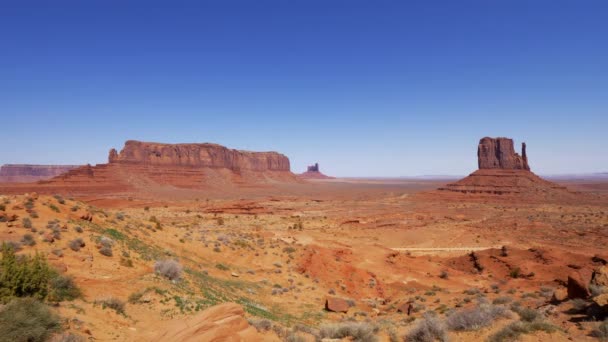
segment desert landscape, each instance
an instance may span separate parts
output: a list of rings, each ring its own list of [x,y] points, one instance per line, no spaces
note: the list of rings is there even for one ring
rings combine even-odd
[[[1,183],[2,294],[7,307],[24,305],[19,299],[24,291],[49,304],[49,314],[59,318],[30,340],[171,341],[287,341],[343,340],[366,341],[513,341],[594,340],[604,335],[608,304],[608,255],[605,247],[608,242],[608,202],[603,181],[589,180],[582,188],[547,181],[531,172],[524,145],[521,156],[515,152],[512,139],[485,137],[478,144],[478,170],[462,180],[386,179],[344,179],[319,176],[318,164],[301,176],[291,173],[289,159],[280,153],[239,151],[212,144],[168,144],[127,141],[121,152],[111,149],[107,164],[81,166],[37,183]],[[43,290],[15,288],[13,282],[33,281],[5,274],[14,254],[35,259],[17,259],[25,267],[39,256],[53,272]],[[20,326],[8,340],[19,340]],[[30,177],[32,168],[25,168],[20,176]],[[10,322],[3,317],[3,331]]]

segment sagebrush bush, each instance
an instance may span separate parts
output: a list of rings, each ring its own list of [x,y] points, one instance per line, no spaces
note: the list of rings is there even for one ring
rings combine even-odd
[[[113,310],[119,314],[125,314],[125,303],[119,299],[114,297],[111,297],[102,299],[96,301],[96,303],[101,305],[103,309],[108,308]]]
[[[558,330],[558,328],[548,323],[540,321],[530,322],[523,322],[519,321],[510,324],[505,327],[488,338],[488,342],[509,342],[518,340],[520,336],[526,334],[533,333],[537,331],[543,331],[549,333],[553,332]]]
[[[85,246],[85,243],[82,238],[77,238],[69,242],[69,247],[74,251],[78,251],[83,247]]]
[[[269,331],[272,327],[272,323],[270,320],[266,319],[250,319],[249,322],[257,331]]]
[[[61,327],[59,318],[54,314],[51,311],[47,306],[35,299],[31,298],[15,298],[0,310],[0,337],[1,341],[32,342],[45,341],[54,333],[60,330]]]
[[[450,330],[461,331],[476,330],[489,325],[496,319],[504,317],[509,317],[510,315],[509,311],[504,307],[486,304],[482,304],[475,307],[457,311],[448,316],[446,321],[447,325]]]
[[[59,275],[53,278],[52,278],[49,284],[50,288],[49,299],[56,301],[62,301],[66,300],[70,301],[80,297],[81,295],[81,291],[76,285],[72,277],[63,275]]]
[[[171,280],[177,280],[181,278],[182,268],[181,264],[175,260],[160,260],[155,262],[154,269],[156,273],[167,278]]]
[[[99,250],[100,254],[110,257],[113,256],[113,251],[111,247],[109,246],[102,246]]]
[[[21,240],[22,245],[33,246],[36,244],[35,238],[30,234],[24,234]]]
[[[433,342],[437,341],[444,342],[448,341],[448,337],[446,329],[444,324],[436,317],[429,314],[426,314],[420,322],[405,336],[404,341],[409,342]]]
[[[378,331],[377,327],[368,323],[350,322],[346,322],[344,323],[326,324],[321,326],[319,332],[321,340],[324,338],[337,339],[351,338],[355,341],[368,342],[374,342],[378,340],[376,334]]]
[[[31,219],[27,217],[26,217],[22,219],[22,224],[24,228],[31,229],[33,227]]]

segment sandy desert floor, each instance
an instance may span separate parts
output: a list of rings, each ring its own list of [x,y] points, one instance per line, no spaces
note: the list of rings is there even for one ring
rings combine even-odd
[[[487,340],[513,322],[525,321],[523,308],[533,309],[539,320],[556,328],[525,332],[520,338],[526,341],[595,340],[592,333],[604,316],[593,301],[555,300],[554,292],[565,291],[569,273],[576,272],[585,274],[602,267],[608,259],[608,199],[597,194],[605,192],[606,184],[599,181],[568,185],[589,195],[585,200],[563,203],[540,203],[499,199],[445,199],[431,192],[442,181],[336,179],[267,188],[254,188],[236,193],[206,193],[164,188],[151,195],[84,196],[23,194],[2,196],[6,217],[17,215],[0,224],[0,240],[18,242],[28,233],[35,238],[34,246],[22,245],[20,253],[42,252],[53,266],[74,278],[84,297],[56,304],[67,330],[91,340],[131,341],[185,339],[193,337],[192,326],[205,321],[205,310],[226,302],[239,303],[245,313],[218,313],[221,327],[223,314],[236,319],[227,331],[215,330],[208,337],[222,339],[314,341],[324,335],[331,325],[359,322],[381,340],[401,340],[431,311],[443,322],[455,312],[483,306],[504,308],[505,312],[484,327],[462,331],[452,328],[448,333],[452,341]],[[182,267],[181,280],[170,280],[155,272],[155,261],[176,260]],[[324,307],[328,297],[346,301],[348,312],[331,312]],[[126,305],[120,314],[99,303],[113,297]],[[111,240],[112,256],[100,254],[101,239]],[[86,245],[76,250],[69,247],[79,237]],[[24,218],[29,218],[32,228],[25,228]]]

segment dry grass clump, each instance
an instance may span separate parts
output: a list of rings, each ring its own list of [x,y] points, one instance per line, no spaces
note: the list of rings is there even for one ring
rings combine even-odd
[[[510,311],[501,306],[486,304],[481,304],[472,308],[460,310],[453,313],[447,317],[447,325],[449,330],[462,331],[478,330],[479,329],[490,325],[496,319],[510,316]]]
[[[377,327],[368,323],[348,322],[343,323],[321,325],[319,332],[320,338],[339,339],[350,338],[355,341],[368,342],[373,342],[378,341],[376,334],[378,331]]]
[[[448,337],[446,329],[444,323],[436,317],[427,313],[420,322],[404,337],[404,341],[409,342],[436,342],[434,341],[446,342],[448,341]]]
[[[61,327],[60,320],[46,305],[31,297],[14,299],[0,310],[0,339],[3,341],[26,341],[39,342],[46,341],[54,333],[60,330]]]
[[[96,304],[100,304],[101,305],[103,309],[108,308],[109,308],[115,311],[116,313],[124,315],[125,313],[125,303],[119,299],[117,298],[111,297],[107,297],[109,298],[100,299],[95,301]]]
[[[155,262],[154,269],[156,273],[171,280],[180,280],[182,272],[182,267],[180,263],[175,260],[160,260]]]
[[[521,335],[527,334],[539,331],[543,331],[549,333],[553,332],[558,330],[558,328],[548,323],[540,321],[528,322],[519,321],[510,324],[488,338],[488,342],[501,342],[514,341],[518,339]]]

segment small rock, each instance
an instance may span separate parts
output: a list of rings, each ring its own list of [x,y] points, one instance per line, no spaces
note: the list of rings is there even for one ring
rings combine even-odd
[[[325,303],[325,309],[329,311],[336,312],[341,312],[346,313],[350,307],[348,301],[344,299],[335,297],[327,297]]]
[[[586,282],[583,279],[580,273],[576,272],[568,276],[567,288],[568,298],[571,299],[580,298],[585,299],[590,296],[590,292]]]
[[[231,275],[233,277],[239,277],[239,274],[234,272],[232,272]]]

